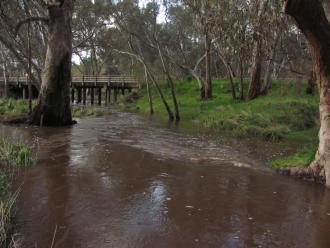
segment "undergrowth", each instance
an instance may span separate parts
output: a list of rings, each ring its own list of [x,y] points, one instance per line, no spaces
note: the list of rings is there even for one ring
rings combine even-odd
[[[7,138],[1,137],[0,140],[0,247],[9,247],[12,241],[11,237],[12,231],[12,226],[13,208],[18,195],[20,191],[12,192],[12,184],[14,177],[15,171],[19,168],[25,166],[31,165],[35,162],[35,158],[33,153],[31,149],[26,145],[20,142],[13,142]]]

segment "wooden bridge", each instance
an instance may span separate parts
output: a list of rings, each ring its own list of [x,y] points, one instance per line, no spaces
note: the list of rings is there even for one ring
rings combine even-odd
[[[125,95],[126,92],[130,92],[134,89],[140,88],[140,84],[138,80],[131,76],[118,76],[114,75],[112,76],[89,76],[73,77],[70,87],[71,87],[71,99],[73,103],[84,104],[88,102],[94,105],[95,99],[95,93],[96,95],[98,104],[101,105],[102,101],[102,96],[104,96],[104,100],[105,104],[116,102],[119,94]],[[13,97],[26,99],[28,95],[28,77],[8,77],[6,78],[0,78],[0,94],[3,95],[6,87],[8,93],[9,91],[9,95]],[[37,84],[32,83],[33,89],[33,98],[37,97],[38,93],[37,88]]]

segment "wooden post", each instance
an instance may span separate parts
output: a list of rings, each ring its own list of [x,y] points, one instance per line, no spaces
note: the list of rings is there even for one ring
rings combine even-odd
[[[123,97],[125,94],[125,89],[124,86],[121,90]]]
[[[117,98],[118,90],[116,87],[114,90],[114,102],[117,102]]]
[[[102,89],[100,86],[98,89],[98,105],[101,105],[102,99]]]
[[[86,87],[83,87],[83,104],[86,105]]]
[[[32,70],[31,59],[32,54],[31,47],[31,36],[30,32],[31,28],[31,22],[29,22],[28,25],[28,74],[27,81],[28,89],[29,107],[29,113],[31,116],[32,112]],[[29,11],[29,15],[30,17],[30,13]]]
[[[112,91],[110,86],[108,89],[108,103],[111,104],[111,97]]]
[[[105,105],[108,105],[108,87],[106,87],[105,90]]]
[[[92,87],[91,90],[91,103],[93,106],[94,102],[94,87]]]
[[[24,86],[22,86],[22,98],[25,99],[26,99],[26,90]]]
[[[77,99],[77,103],[80,104],[81,104],[82,92],[82,90],[80,86],[78,89],[77,87],[77,96],[78,94]]]
[[[75,90],[73,86],[71,89],[71,102],[74,103],[75,99]]]

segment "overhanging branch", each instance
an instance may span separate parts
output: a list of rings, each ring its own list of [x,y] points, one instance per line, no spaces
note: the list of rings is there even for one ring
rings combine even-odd
[[[17,24],[15,28],[15,36],[17,35],[21,27],[25,24],[32,22],[43,22],[47,24],[48,24],[49,20],[47,17],[31,17],[27,18],[23,20],[18,23]]]

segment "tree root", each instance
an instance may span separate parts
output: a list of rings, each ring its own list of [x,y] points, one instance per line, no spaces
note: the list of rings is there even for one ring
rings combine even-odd
[[[324,184],[326,183],[326,179],[324,169],[320,169],[320,167],[316,167],[308,166],[310,167],[303,168],[299,167],[295,167],[281,168],[277,169],[277,172],[282,175],[289,176],[308,181],[316,182],[317,183]]]
[[[19,116],[21,117],[16,117],[10,118],[3,120],[0,121],[0,123],[7,125],[14,125],[25,124],[30,125],[34,125],[36,124],[32,122],[30,117],[28,116]],[[77,124],[77,122],[76,120],[72,120],[71,123],[70,123],[64,126],[69,126]]]

